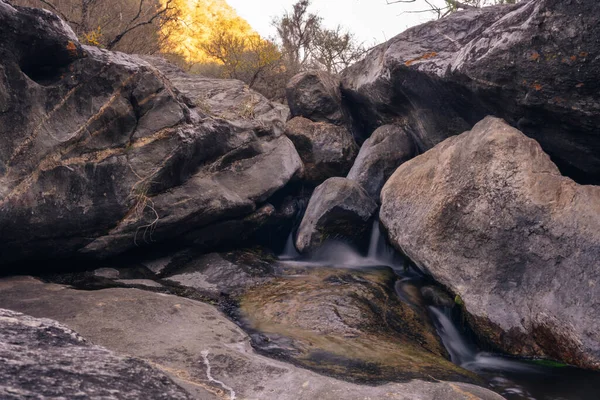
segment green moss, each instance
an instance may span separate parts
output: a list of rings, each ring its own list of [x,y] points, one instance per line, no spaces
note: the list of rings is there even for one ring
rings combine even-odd
[[[541,359],[537,359],[535,360],[531,360],[531,363],[542,366],[554,368],[561,368],[568,367],[568,365],[563,363],[551,360]]]
[[[464,303],[461,297],[459,296],[461,295],[456,295],[454,299],[454,301],[457,305],[462,306],[464,305]]]

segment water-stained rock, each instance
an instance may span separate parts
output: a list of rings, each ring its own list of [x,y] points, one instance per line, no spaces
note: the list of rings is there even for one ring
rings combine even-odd
[[[358,147],[349,131],[343,127],[324,122],[313,122],[303,117],[295,117],[286,124],[285,133],[294,144],[305,166],[304,180],[312,183],[318,184],[331,177],[347,175],[358,153]]]
[[[370,137],[364,142],[347,178],[360,184],[375,201],[379,202],[380,194],[382,187],[398,166],[412,158],[417,154],[417,148],[410,134],[400,125],[386,125],[376,129]]]
[[[313,193],[297,233],[296,242],[296,247],[301,253],[316,249],[328,239],[346,239],[359,238],[369,227],[369,221],[377,208],[377,204],[357,182],[344,178],[330,178],[317,187]]]
[[[344,71],[342,93],[351,106],[356,127],[367,135],[379,126],[398,121],[408,121],[423,152],[452,135],[460,134],[488,115],[500,116],[527,135],[537,140],[564,173],[583,183],[600,182],[600,101],[597,76],[600,72],[600,44],[596,39],[600,34],[600,17],[597,0],[583,0],[568,2],[557,0],[534,0],[516,4],[461,11],[444,18],[411,28],[373,49],[364,59]]]
[[[177,80],[176,87],[152,64],[138,57],[81,45],[68,27],[52,13],[36,9],[14,8],[3,1],[0,10],[0,96],[5,110],[0,116],[0,264],[26,260],[76,256],[105,257],[163,241],[180,242],[183,235],[190,235],[191,242],[217,244],[234,237],[243,237],[246,229],[253,230],[268,220],[269,208],[264,201],[301,172],[302,163],[292,143],[282,133],[287,112],[237,82],[186,78],[182,73],[173,74]],[[218,235],[209,235],[205,228],[229,221],[241,221],[238,231],[222,229]],[[223,109],[209,110],[199,105],[201,93],[206,93],[208,103],[221,104]],[[186,96],[181,95],[178,88],[187,92]]]
[[[425,313],[421,313],[398,299],[393,290],[394,273],[387,268],[358,270],[310,268],[306,270],[293,269],[291,277],[283,277],[247,291],[240,300],[241,318],[254,333],[252,337],[256,347],[267,353],[283,357],[310,369],[359,382],[394,381],[404,381],[410,379],[430,379],[476,381],[475,376],[446,360],[447,354]]]
[[[381,221],[388,231],[392,243],[425,271],[460,297],[472,325],[480,337],[494,346],[512,354],[551,358],[582,367],[600,369],[600,219],[600,187],[579,185],[569,178],[563,177],[539,144],[497,118],[487,117],[470,131],[446,140],[434,148],[399,167],[382,190]]]
[[[73,398],[139,399],[190,400],[194,398],[171,380],[168,376],[141,360],[117,354],[105,348],[92,344],[71,329],[52,320],[35,318],[13,311],[0,309],[0,398],[7,400],[14,400],[28,398]]]

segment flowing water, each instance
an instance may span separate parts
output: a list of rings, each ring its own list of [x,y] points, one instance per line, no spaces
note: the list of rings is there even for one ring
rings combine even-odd
[[[358,268],[387,266],[393,269],[398,276],[396,291],[399,297],[406,303],[426,310],[451,358],[452,362],[479,375],[496,391],[509,400],[600,400],[600,373],[592,372],[541,360],[526,360],[482,351],[470,337],[460,322],[461,316],[457,307],[424,305],[420,290],[425,286],[431,286],[432,282],[392,248],[386,241],[376,220],[371,233],[369,248],[366,254],[362,254],[347,244],[340,242],[329,242],[312,254],[301,257],[294,246],[293,233],[289,237],[280,259],[285,263],[304,266]]]

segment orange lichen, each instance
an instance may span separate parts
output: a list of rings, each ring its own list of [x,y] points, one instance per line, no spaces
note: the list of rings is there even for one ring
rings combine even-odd
[[[588,56],[590,54],[586,52],[580,52],[579,56],[582,58],[584,58]]]
[[[425,53],[425,54],[421,56],[410,60],[405,62],[405,66],[409,66],[418,61],[425,60],[435,57],[438,54],[435,52],[428,52],[430,53]]]
[[[534,89],[537,91],[540,91],[543,87],[542,85],[536,82],[536,83],[533,84],[532,87]]]
[[[534,51],[532,55],[530,56],[530,60],[533,61],[537,61],[539,60],[541,56],[540,55],[537,51]]]
[[[574,55],[570,57],[570,60],[574,62],[575,61],[577,60],[577,56],[575,55]]]
[[[74,42],[70,41],[69,41],[66,47],[68,51],[71,56],[76,56],[78,51],[77,47]]]

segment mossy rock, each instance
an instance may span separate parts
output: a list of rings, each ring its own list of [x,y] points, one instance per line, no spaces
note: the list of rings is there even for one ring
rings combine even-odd
[[[325,268],[310,268],[303,271],[296,269],[293,276],[283,276],[263,285],[250,289],[240,299],[240,319],[243,326],[251,332],[255,348],[266,353],[322,373],[353,381],[375,383],[387,381],[405,381],[413,379],[480,382],[475,375],[451,363],[448,359],[448,355],[434,329],[425,310],[401,302],[393,290],[396,277],[390,268],[375,268],[356,270]]]

